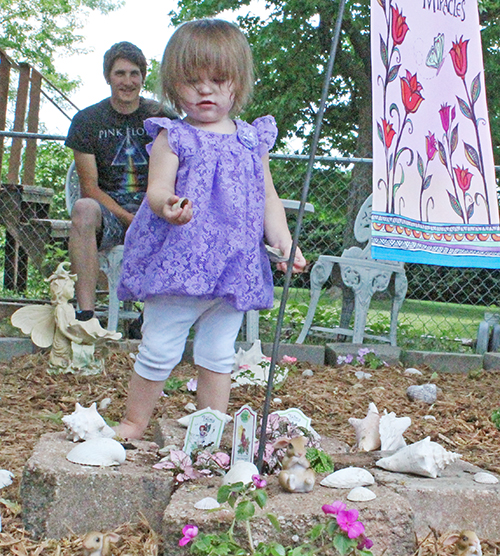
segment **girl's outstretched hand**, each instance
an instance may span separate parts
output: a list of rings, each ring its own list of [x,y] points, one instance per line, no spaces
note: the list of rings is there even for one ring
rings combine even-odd
[[[297,246],[294,260],[292,272],[295,273],[299,273],[303,272],[306,266],[307,262],[302,253],[299,247]],[[286,272],[287,268],[287,262],[282,262],[277,264],[277,269],[281,271]],[[291,246],[290,244],[286,249],[282,249],[284,256],[288,258],[290,254]]]
[[[182,225],[188,223],[192,218],[193,214],[191,201],[185,198],[180,198],[175,195],[170,196],[163,207],[162,214],[163,218],[173,225]]]

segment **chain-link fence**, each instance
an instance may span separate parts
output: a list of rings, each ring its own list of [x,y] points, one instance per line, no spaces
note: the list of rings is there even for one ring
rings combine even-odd
[[[48,288],[44,279],[67,254],[65,250],[69,227],[64,210],[64,175],[67,168],[62,168],[50,184],[50,176],[44,176],[41,182],[52,187],[2,183],[0,190],[0,269],[2,278],[2,304],[33,299],[48,301]],[[443,351],[472,350],[478,327],[486,311],[497,312],[500,292],[499,272],[495,270],[452,268],[413,264],[407,264],[408,292],[399,316],[398,346]],[[309,199],[315,210],[304,215],[299,243],[309,263],[307,273],[293,276],[283,331],[283,341],[295,341],[303,325],[309,302],[310,270],[319,255],[341,255],[343,250],[353,244],[352,229],[353,216],[371,189],[371,160],[328,157],[318,157],[312,175]],[[276,187],[281,198],[300,200],[308,161],[306,156],[272,155],[271,168]],[[341,281],[334,273],[325,284],[313,324],[329,328],[339,325],[342,302]],[[379,294],[373,297],[367,321],[368,332],[377,335],[388,334],[390,322],[390,300],[387,294]],[[277,313],[277,306],[273,311],[261,312],[261,338],[272,340],[273,323]],[[283,275],[276,273],[275,279],[278,307]],[[323,338],[310,334],[305,342],[323,342]],[[354,186],[359,190],[358,201],[353,194]],[[293,230],[294,218],[292,213],[288,219]]]

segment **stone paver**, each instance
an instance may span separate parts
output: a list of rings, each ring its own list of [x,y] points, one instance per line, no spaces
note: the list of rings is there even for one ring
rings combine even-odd
[[[470,371],[475,371],[483,368],[483,356],[478,354],[467,354],[455,353],[435,352],[413,351],[402,352],[402,363],[408,367],[417,367],[425,365],[429,367],[434,371],[440,372],[461,373],[467,373]]]
[[[24,470],[21,485],[21,494],[24,527],[35,537],[62,538],[70,533],[83,534],[92,530],[112,530],[124,523],[139,521],[139,511],[143,514],[154,529],[160,531],[162,515],[170,499],[173,483],[171,473],[152,469],[152,465],[158,461],[156,446],[146,442],[136,442],[137,449],[127,449],[127,461],[120,466],[102,467],[85,466],[69,462],[65,456],[75,445],[62,433],[47,433],[42,436]]]

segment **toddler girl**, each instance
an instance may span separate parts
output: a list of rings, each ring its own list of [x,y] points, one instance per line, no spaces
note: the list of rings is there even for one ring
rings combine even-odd
[[[223,20],[206,19],[185,23],[176,30],[165,49],[161,67],[162,93],[184,119],[152,118],[145,121],[145,128],[155,141],[149,147],[150,159],[147,195],[126,234],[124,259],[119,294],[120,299],[144,300],[144,320],[141,343],[130,383],[125,417],[116,430],[122,438],[140,438],[145,430],[167,377],[181,359],[190,327],[195,327],[193,354],[198,371],[197,408],[209,407],[225,412],[228,404],[234,355],[234,345],[246,310],[271,308],[273,301],[272,273],[264,241],[289,256],[292,242],[283,207],[274,187],[270,173],[268,152],[275,142],[277,130],[272,116],[259,118],[251,124],[233,119],[249,99],[253,83],[252,58],[247,40],[237,26]],[[301,272],[307,263],[298,249],[294,261],[294,272]],[[286,271],[286,263],[279,263],[278,268]]]

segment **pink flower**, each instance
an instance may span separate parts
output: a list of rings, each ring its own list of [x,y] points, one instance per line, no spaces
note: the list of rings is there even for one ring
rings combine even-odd
[[[361,522],[357,521],[359,514],[355,508],[350,510],[341,510],[337,515],[337,522],[339,526],[342,530],[347,532],[349,539],[355,539],[360,535],[364,533],[364,526]]]
[[[282,362],[285,363],[295,363],[297,360],[297,358],[292,356],[284,355],[282,359]]]
[[[184,526],[182,530],[182,534],[184,535],[179,541],[179,546],[184,546],[190,542],[192,540],[198,535],[198,527],[195,525],[189,525],[189,524]]]
[[[450,128],[451,124],[455,118],[456,112],[454,106],[451,112],[451,120],[450,117],[450,109],[451,107],[447,104],[442,104],[439,112],[443,128],[446,134]]]
[[[406,22],[406,17],[402,15],[398,8],[391,7],[392,13],[392,25],[391,27],[393,40],[396,45],[400,45],[404,40],[405,36],[409,29],[409,28]]]
[[[256,474],[251,477],[256,488],[261,489],[265,488],[267,485],[267,481],[259,476],[259,475]]]
[[[340,501],[335,501],[334,503],[330,505],[326,504],[322,506],[322,511],[326,514],[331,514],[336,515],[341,511],[345,510],[346,508],[346,504]]]
[[[363,535],[362,534],[362,538],[360,542],[358,543],[357,548],[359,550],[367,549],[368,550],[373,547],[373,541]]]
[[[434,157],[437,151],[437,142],[434,135],[429,130],[429,136],[428,134],[425,138],[426,144],[426,149],[428,160],[433,160]]]
[[[460,188],[464,193],[470,188],[471,181],[473,174],[468,171],[465,167],[459,168],[458,166],[453,168]]]

